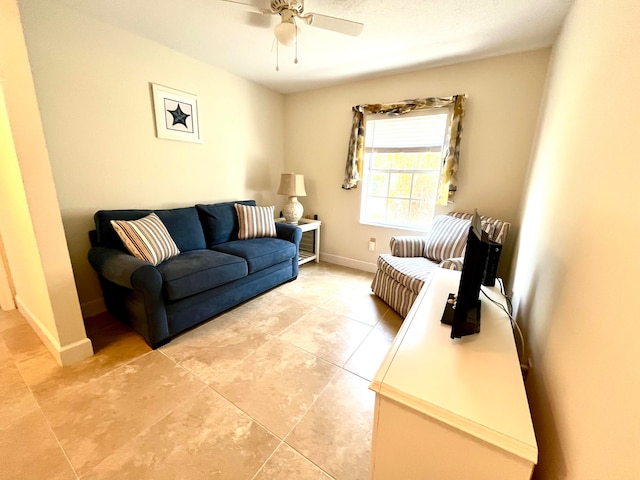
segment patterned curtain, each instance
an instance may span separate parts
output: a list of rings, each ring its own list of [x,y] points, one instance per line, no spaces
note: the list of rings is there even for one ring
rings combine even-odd
[[[391,116],[397,116],[413,111],[440,108],[452,109],[453,113],[446,131],[444,143],[440,184],[437,201],[437,205],[446,205],[455,194],[457,187],[457,174],[459,157],[460,139],[462,132],[462,121],[466,94],[447,97],[437,97],[409,100],[401,102],[388,104],[371,104],[359,105],[352,108],[354,114],[349,145],[348,156],[345,169],[345,177],[342,188],[347,190],[356,188],[362,177],[364,150],[365,125],[364,118],[365,113],[372,114],[383,114]]]

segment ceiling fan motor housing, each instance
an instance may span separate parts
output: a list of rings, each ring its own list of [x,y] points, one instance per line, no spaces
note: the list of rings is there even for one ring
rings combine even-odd
[[[302,0],[271,0],[270,6],[272,10],[277,13],[280,13],[285,10],[289,10],[299,15],[303,13],[304,7]]]

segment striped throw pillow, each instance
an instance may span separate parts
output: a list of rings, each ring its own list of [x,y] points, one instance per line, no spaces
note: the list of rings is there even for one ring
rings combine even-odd
[[[180,254],[179,250],[162,221],[154,212],[140,219],[131,221],[119,220],[111,220],[111,224],[124,244],[131,254],[140,259],[148,262],[155,266],[167,259]]]
[[[274,218],[274,206],[270,206],[266,207],[245,205],[234,203],[238,218],[239,226],[238,238],[242,240],[265,237],[276,237],[276,230]]]
[[[433,223],[432,228],[426,240],[424,253],[425,257],[437,262],[441,262],[449,258],[462,257],[466,248],[466,243],[470,224],[470,220],[460,219],[450,216],[443,215],[436,217]]]

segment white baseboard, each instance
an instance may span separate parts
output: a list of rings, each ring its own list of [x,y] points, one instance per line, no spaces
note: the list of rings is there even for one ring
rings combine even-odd
[[[53,337],[49,331],[42,323],[21,300],[17,294],[15,300],[19,311],[24,316],[40,339],[61,366],[64,366],[89,357],[93,355],[93,347],[90,339],[86,337],[75,342],[62,346],[57,339]]]
[[[80,304],[81,309],[83,318],[88,318],[102,313],[106,311],[106,306],[103,298],[101,296],[100,298],[88,301]]]
[[[368,272],[375,273],[377,269],[376,263],[366,262],[345,257],[330,254],[321,252],[320,255],[321,261],[326,261],[326,262],[335,264],[364,271]]]

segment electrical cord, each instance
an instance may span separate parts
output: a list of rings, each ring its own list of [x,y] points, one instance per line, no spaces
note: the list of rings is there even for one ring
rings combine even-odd
[[[512,314],[512,306],[511,299],[507,296],[505,291],[503,282],[501,278],[497,278],[500,284],[500,292],[503,297],[506,301],[507,307],[491,298],[489,296],[481,287],[482,294],[490,301],[494,304],[498,306],[509,318],[513,329],[515,329],[518,333],[522,349],[522,353],[519,359],[521,366],[526,366],[523,362],[523,358],[526,358],[525,351],[526,348],[522,332],[517,322]]]

